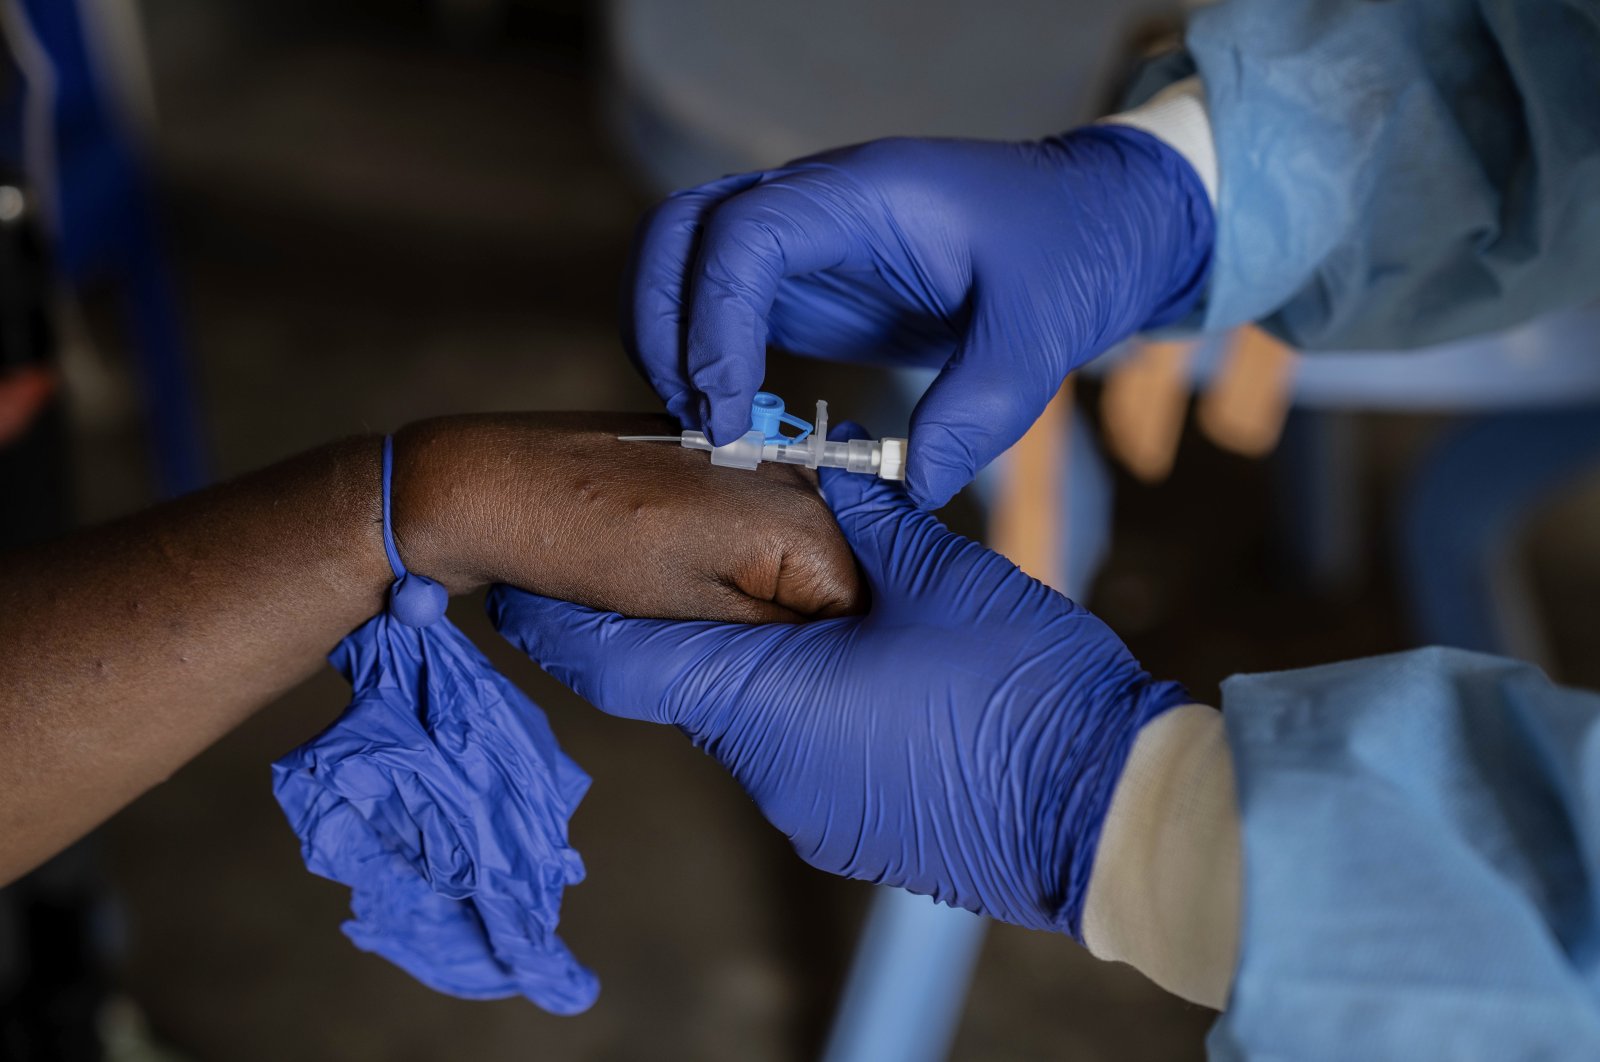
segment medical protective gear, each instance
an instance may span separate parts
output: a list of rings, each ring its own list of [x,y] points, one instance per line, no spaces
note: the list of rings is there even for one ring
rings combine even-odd
[[[746,432],[752,398],[762,383],[767,343],[814,357],[943,368],[912,415],[906,481],[912,497],[925,508],[941,505],[1028,429],[1070,371],[1129,334],[1184,317],[1201,292],[1209,263],[1213,221],[1205,190],[1189,163],[1163,142],[1135,128],[1097,126],[1032,143],[892,139],[824,154],[771,171],[731,177],[676,195],[657,208],[645,224],[630,271],[625,340],[629,351],[674,414],[721,446]]]
[[[393,545],[389,509],[392,451],[386,439],[383,462],[384,541],[395,577],[389,609],[351,633],[329,657],[355,690],[351,706],[329,729],[274,764],[274,792],[298,837],[310,871],[352,887],[353,918],[343,929],[357,946],[382,955],[434,989],[474,1000],[522,995],[554,1013],[583,1011],[595,1000],[599,985],[556,935],[562,890],[584,878],[583,862],[567,841],[567,825],[590,779],[561,752],[541,710],[502,676],[443,614],[446,595],[436,583],[406,571]]]
[[[1530,665],[1458,650],[1432,649],[1289,672],[1235,677],[1223,684],[1223,706],[1243,819],[1244,895],[1241,955],[1229,1005],[1209,1040],[1214,1058],[1420,1059],[1600,1058],[1600,772],[1600,695],[1559,688]]]
[[[1595,101],[1600,57],[1600,5],[1590,0],[1444,0],[1390,5],[1351,0],[1288,6],[1269,0],[1228,0],[1193,12],[1185,41],[1192,64],[1164,60],[1136,90],[1136,99],[1199,68],[1210,116],[1220,176],[1214,265],[1201,324],[1214,330],[1256,319],[1300,349],[1396,349],[1501,329],[1547,310],[1579,304],[1600,295],[1600,113]]]
[[[1007,559],[946,529],[933,515],[916,509],[900,486],[824,468],[822,486],[872,589],[867,615],[801,624],[742,625],[634,620],[498,586],[490,597],[489,610],[500,631],[559,679],[609,713],[677,725],[737,778],[808,863],[836,874],[899,886],[1024,926],[1077,933],[1102,820],[1133,738],[1145,723],[1187,699],[1180,686],[1150,679],[1110,629],[1087,611],[1021,572]],[[834,437],[861,437],[855,428]]]

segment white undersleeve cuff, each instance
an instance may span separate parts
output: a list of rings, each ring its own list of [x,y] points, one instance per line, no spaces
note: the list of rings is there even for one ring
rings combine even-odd
[[[1128,962],[1162,987],[1188,1000],[1221,1009],[1226,1001],[1237,957],[1240,914],[1240,829],[1232,763],[1220,712],[1199,704],[1171,709],[1147,724],[1136,739],[1106,815],[1086,898],[1082,929],[1087,948],[1098,958]]]
[[[1214,209],[1218,201],[1218,162],[1202,81],[1197,76],[1181,80],[1168,86],[1139,107],[1100,120],[1105,123],[1120,124],[1140,129],[1165,142],[1188,161],[1198,176]]]

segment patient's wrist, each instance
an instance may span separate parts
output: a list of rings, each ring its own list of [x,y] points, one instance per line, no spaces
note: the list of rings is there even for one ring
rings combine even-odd
[[[396,433],[392,510],[396,545],[408,569],[443,584],[453,594],[467,593],[498,579],[512,523],[522,528],[521,541],[544,537],[527,526],[542,517],[542,500],[528,491],[519,497],[509,491],[501,470],[509,461],[518,464],[524,484],[540,481],[538,452],[506,452],[513,445],[504,430],[497,431],[481,417],[444,417],[413,423]]]

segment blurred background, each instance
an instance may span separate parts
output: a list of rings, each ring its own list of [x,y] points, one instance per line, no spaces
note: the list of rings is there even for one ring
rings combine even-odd
[[[384,431],[432,414],[485,410],[659,408],[620,350],[616,310],[620,275],[638,215],[669,188],[853,140],[896,133],[1026,137],[1060,130],[1111,109],[1133,61],[1178,32],[1171,4],[1042,3],[485,0],[59,0],[6,3],[7,109],[20,130],[46,53],[73,56],[51,82],[76,117],[42,172],[38,143],[13,131],[0,207],[4,337],[0,376],[0,533],[9,544],[120,513],[351,432]],[[522,1001],[467,1003],[433,993],[341,937],[347,890],[309,875],[269,790],[268,763],[335,717],[348,691],[331,670],[273,706],[49,867],[0,895],[0,1058],[201,1060],[804,1059],[821,1053],[873,890],[806,868],[718,768],[672,731],[602,718],[499,642],[474,598],[453,603],[456,621],[547,709],[563,746],[594,778],[571,834],[590,875],[565,898],[563,936],[603,982],[601,1001],[582,1017],[555,1018]],[[1096,608],[1154,673],[1180,679],[1210,704],[1227,674],[1307,665],[1443,640],[1533,656],[1566,682],[1600,687],[1600,479],[1591,453],[1561,440],[1600,392],[1568,355],[1592,356],[1593,331],[1562,321],[1405,367],[1376,355],[1333,355],[1316,368],[1257,332],[1187,343],[1132,344],[1063,395],[1053,415],[1064,446],[1043,466],[1003,467],[946,513],[964,531],[1038,550],[1015,522],[1044,521],[1052,546],[1020,563]],[[954,1059],[1197,1059],[1212,1017],[1062,939],[997,925],[982,936],[973,977],[910,1022],[949,1028]],[[802,411],[819,396],[884,433],[901,432],[915,382],[864,369],[776,358],[767,383]],[[1522,445],[1543,455],[1540,476],[1504,470]],[[73,97],[71,69],[87,72],[92,87]]]

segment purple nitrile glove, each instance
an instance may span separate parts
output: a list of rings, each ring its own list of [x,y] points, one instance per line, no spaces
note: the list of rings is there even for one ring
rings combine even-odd
[[[751,399],[762,383],[768,343],[808,356],[943,369],[912,414],[907,486],[918,505],[939,507],[1028,429],[1069,372],[1132,333],[1179,320],[1199,298],[1210,266],[1214,217],[1205,190],[1189,163],[1162,141],[1137,129],[1104,124],[1033,142],[891,139],[830,152],[769,171],[733,176],[674,195],[654,210],[642,227],[626,286],[624,339],[631,355],[674,414],[721,445],[748,430]]]

